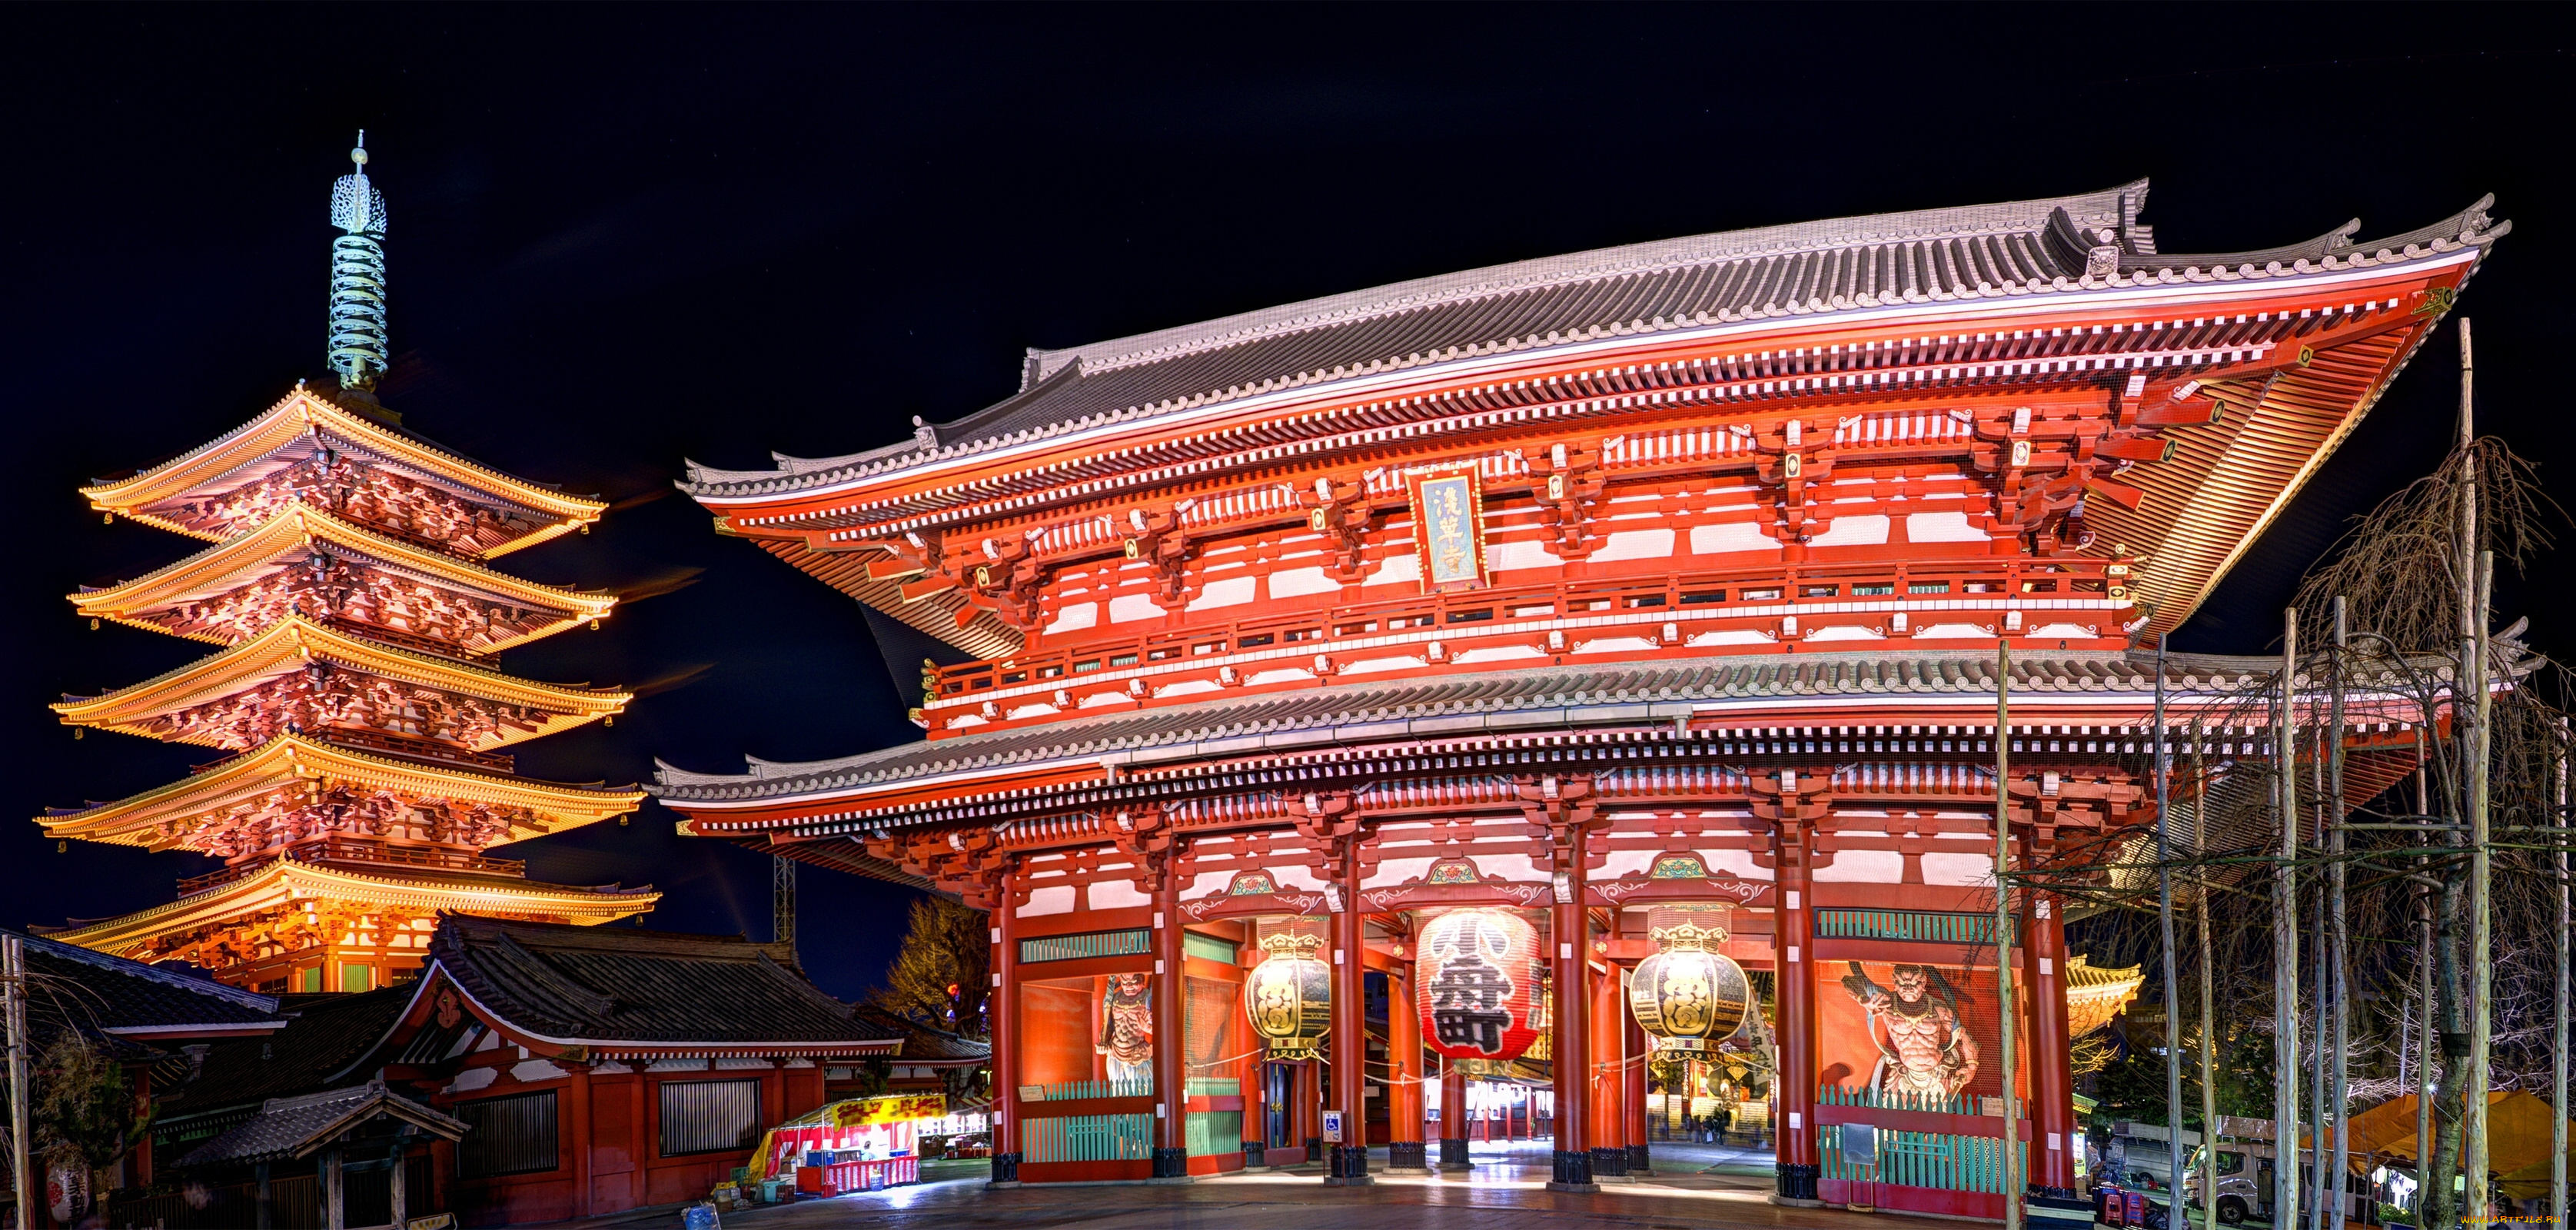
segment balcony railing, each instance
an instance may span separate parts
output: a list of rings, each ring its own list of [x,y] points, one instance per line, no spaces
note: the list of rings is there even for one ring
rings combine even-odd
[[[280,854],[305,863],[392,866],[524,878],[526,865],[523,860],[500,859],[439,847],[402,846],[356,838],[332,837],[299,843],[250,861],[179,881],[178,894],[183,897],[258,872]]]
[[[1811,564],[1589,580],[1392,598],[1145,632],[1123,639],[1105,638],[939,669],[931,701],[934,731],[943,716],[971,712],[979,697],[1081,688],[1095,693],[1114,678],[1151,674],[1159,684],[1190,677],[1193,665],[1214,674],[1223,662],[1297,667],[1311,657],[1393,644],[1443,642],[1436,664],[1495,640],[1542,642],[1553,634],[1534,627],[1567,627],[1548,653],[1564,653],[1624,622],[1651,636],[1665,621],[1685,626],[1680,635],[1739,627],[1766,629],[1783,641],[1808,639],[1827,628],[1866,627],[1899,640],[1932,623],[1966,620],[2006,625],[2001,606],[2025,606],[2031,626],[2050,621],[2051,608],[2069,607],[2068,618],[2087,617],[2108,637],[2122,636],[2117,615],[2127,604],[2128,564],[2095,558],[2048,560],[1999,558]],[[1900,610],[1914,621],[1900,630],[1891,616]]]

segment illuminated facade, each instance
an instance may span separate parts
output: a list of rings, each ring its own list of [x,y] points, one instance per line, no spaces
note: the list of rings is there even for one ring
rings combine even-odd
[[[1425,1084],[1456,1109],[1477,1059],[1429,1069],[1424,1051],[1530,1027],[1555,1085],[1556,1181],[1576,1188],[1649,1165],[1643,999],[1670,1044],[1747,1054],[1773,1081],[1780,1200],[1999,1216],[2002,1099],[2017,1096],[2035,1194],[2064,1199],[2075,1185],[2069,1031],[2105,1020],[2138,984],[2073,962],[2051,893],[2015,892],[2016,1004],[1997,1003],[1993,879],[1998,795],[2009,798],[2011,859],[2025,870],[2134,847],[2155,816],[2144,764],[2158,634],[2180,625],[2386,388],[2502,234],[2479,205],[2414,233],[2355,243],[2352,227],[2270,251],[2177,256],[2140,223],[2144,182],[2097,194],[1715,234],[1466,272],[1030,357],[1016,397],[888,448],[744,473],[695,468],[684,487],[731,533],[980,659],[925,678],[923,743],[728,775],[665,767],[655,789],[694,833],[837,866],[886,861],[994,912],[999,1177],[1031,1182],[1198,1174],[1323,1147],[1322,1114],[1341,1113],[1332,1182],[1367,1181],[1356,1125],[1382,1123],[1397,1167],[1464,1159],[1460,1115],[1430,1152]],[[1333,974],[1325,1060],[1255,1065],[1238,987],[1290,921],[1317,936]],[[1768,1003],[1730,1040],[1692,1034],[1741,993],[1725,964],[1694,955],[1631,996],[1662,911],[1734,907],[1675,951],[1731,960]],[[1461,908],[1509,911],[1539,927],[1544,994],[1486,938],[1464,959],[1437,919]],[[2352,789],[2373,794],[2411,766],[2413,732],[2377,720],[2350,730]],[[1138,978],[1153,1021],[1147,1063],[1091,1043],[1136,1002]],[[2168,667],[2173,689],[2204,689],[2267,669],[2246,659],[2187,658]],[[1362,1023],[1372,975],[1402,1004],[1379,1040]],[[2208,730],[2210,757],[2256,753],[2258,734]],[[1997,729],[1998,649],[2009,647],[2012,713]],[[1844,1145],[1891,1134],[1906,1145],[1864,1163]],[[2002,1063],[1997,1022],[2016,1017],[2019,1063]]]
[[[206,747],[213,758],[186,778],[138,796],[40,817],[47,835],[222,857],[223,869],[182,882],[176,902],[116,918],[78,922],[53,938],[141,960],[194,960],[228,982],[265,991],[363,990],[415,972],[441,910],[580,924],[607,922],[652,908],[653,890],[563,886],[527,881],[522,863],[487,856],[492,847],[622,815],[643,795],[518,778],[509,746],[617,714],[631,698],[621,690],[525,682],[495,668],[493,653],[609,616],[616,597],[537,584],[492,570],[491,559],[590,525],[606,505],[488,470],[406,433],[369,390],[384,367],[383,198],[365,178],[363,150],[335,193],[334,389],[299,386],[249,423],[167,463],[82,489],[94,510],[213,544],[144,577],[70,596],[78,614],[217,645],[196,662],[103,695],[67,697],[53,707],[64,724]]]

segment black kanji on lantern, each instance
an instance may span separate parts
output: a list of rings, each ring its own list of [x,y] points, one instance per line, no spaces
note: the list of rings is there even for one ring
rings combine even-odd
[[[1428,987],[1435,1040],[1441,1045],[1471,1047],[1490,1055],[1503,1050],[1503,1033],[1511,1024],[1511,1015],[1503,1006],[1515,988],[1506,974],[1489,958],[1508,950],[1508,937],[1491,933],[1480,921],[1467,925],[1437,967]]]

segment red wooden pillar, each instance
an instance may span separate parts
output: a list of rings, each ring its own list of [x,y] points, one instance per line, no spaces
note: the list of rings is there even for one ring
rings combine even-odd
[[[1605,1178],[1624,1180],[1629,1176],[1624,1138],[1626,1085],[1621,1051],[1623,1038],[1619,970],[1613,965],[1594,971],[1586,961],[1587,977],[1590,987],[1591,1062],[1587,1073],[1589,1112],[1586,1128],[1592,1172],[1596,1181]]]
[[[1158,1123],[1151,1174],[1155,1179],[1187,1179],[1187,1120],[1188,1088],[1186,1079],[1184,942],[1177,905],[1177,874],[1167,869],[1154,880],[1152,943],[1155,979],[1152,1006],[1155,1036],[1152,1055]]]
[[[1549,938],[1553,947],[1552,1008],[1554,1028],[1551,1049],[1555,1103],[1552,1190],[1595,1191],[1588,1152],[1589,1074],[1591,1031],[1587,1028],[1591,998],[1587,978],[1589,930],[1585,901],[1588,854],[1587,835],[1581,825],[1568,825],[1565,866],[1557,875]]]
[[[1320,1139],[1320,1111],[1324,1104],[1326,1068],[1320,1059],[1299,1062],[1294,1069],[1292,1098],[1295,1134],[1303,1146],[1307,1163],[1321,1162],[1325,1157]]]
[[[1423,1064],[1419,1014],[1415,1004],[1412,981],[1417,968],[1413,962],[1402,962],[1389,975],[1389,1050],[1390,1170],[1414,1171],[1428,1169],[1424,1124]]]
[[[1331,916],[1334,934],[1332,1024],[1329,1047],[1332,1060],[1330,1108],[1341,1113],[1342,1143],[1327,1146],[1331,1156],[1326,1181],[1330,1185],[1368,1184],[1365,1106],[1365,956],[1358,845],[1356,839],[1343,842],[1338,868],[1340,909]]]
[[[1465,1074],[1454,1059],[1443,1058],[1442,1063],[1442,1126],[1439,1168],[1443,1170],[1464,1170],[1470,1167],[1468,1111]]]
[[[1776,856],[1775,971],[1779,1058],[1776,1088],[1780,1122],[1775,1125],[1777,1186],[1773,1199],[1779,1203],[1812,1206],[1818,1203],[1817,1185],[1820,1173],[1814,1107],[1817,1088],[1817,1019],[1814,974],[1809,964],[1813,956],[1813,905],[1804,832],[1793,822],[1781,822]]]
[[[1628,1172],[1632,1178],[1651,1174],[1648,1107],[1650,1054],[1646,1036],[1624,1002],[1615,1006],[1621,1029],[1623,1057],[1629,1066],[1623,1072],[1624,1137]]]
[[[2075,1174],[2069,1134],[2073,1131],[2072,1088],[2068,1013],[2064,987],[2064,949],[2062,912],[2051,894],[2029,893],[2022,918],[2023,982],[2029,999],[2028,1062],[2033,1140],[2029,1153],[2029,1182],[2050,1189],[2045,1195],[2074,1199]]]
[[[578,1218],[592,1216],[593,1207],[593,1103],[590,1065],[585,1062],[570,1065],[570,1080],[564,1092],[570,1103],[568,1108],[571,1143],[570,1170],[573,1186],[573,1217]],[[395,1151],[395,1166],[403,1166],[404,1151],[398,1147]]]
[[[990,914],[993,951],[990,961],[991,983],[986,1010],[991,1052],[992,1105],[993,1109],[991,1183],[996,1186],[1016,1186],[1020,1152],[1018,1091],[1020,1021],[1017,970],[1019,951],[1013,905],[1016,871],[1006,872]]]

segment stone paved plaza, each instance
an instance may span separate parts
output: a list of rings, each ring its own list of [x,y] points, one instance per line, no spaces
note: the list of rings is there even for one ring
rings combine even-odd
[[[938,1179],[897,1190],[737,1212],[723,1221],[738,1230],[807,1230],[820,1227],[967,1228],[1134,1230],[1150,1227],[1214,1228],[1218,1230],[1430,1227],[1442,1230],[1500,1230],[1597,1225],[1634,1230],[1701,1230],[1708,1227],[1798,1227],[1810,1230],[1851,1230],[1888,1224],[1884,1217],[1838,1211],[1781,1208],[1766,1201],[1773,1182],[1770,1151],[1725,1146],[1657,1144],[1655,1177],[1640,1182],[1604,1184],[1598,1195],[1547,1192],[1548,1146],[1544,1141],[1476,1145],[1472,1174],[1432,1177],[1378,1174],[1367,1189],[1327,1188],[1319,1165],[1233,1175],[1174,1185],[1063,1185],[990,1191],[981,1178]],[[582,1230],[679,1223],[677,1211],[576,1223]],[[1385,1165],[1384,1150],[1376,1150],[1372,1170]]]

